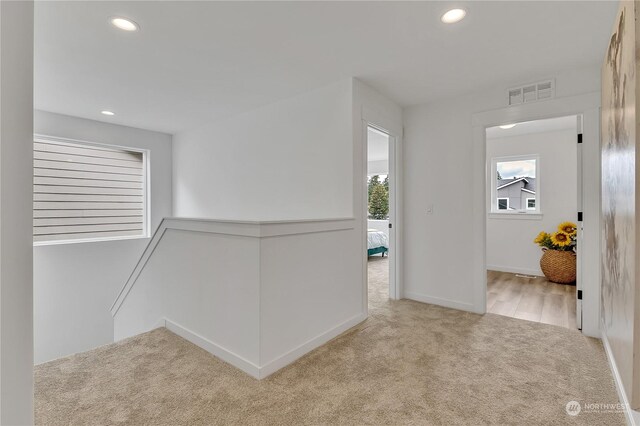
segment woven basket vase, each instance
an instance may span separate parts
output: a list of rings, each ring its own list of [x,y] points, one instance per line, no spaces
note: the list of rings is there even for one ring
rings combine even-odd
[[[572,283],[576,281],[576,254],[572,251],[562,251],[547,249],[543,249],[543,254],[540,261],[541,268],[544,274],[550,281],[558,283],[567,284]]]

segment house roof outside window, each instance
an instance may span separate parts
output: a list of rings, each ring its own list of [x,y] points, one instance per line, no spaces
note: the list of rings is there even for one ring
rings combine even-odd
[[[519,182],[525,182],[521,189],[527,192],[531,192],[531,193],[535,194],[536,190],[536,178],[528,177],[519,177],[521,178],[503,179],[497,180],[497,189],[505,188],[506,187]]]

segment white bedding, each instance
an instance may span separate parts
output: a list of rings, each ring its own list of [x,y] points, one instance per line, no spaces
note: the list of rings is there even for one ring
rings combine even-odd
[[[384,232],[378,231],[374,229],[368,229],[368,249],[379,248],[377,247],[382,247],[389,248],[388,237]]]

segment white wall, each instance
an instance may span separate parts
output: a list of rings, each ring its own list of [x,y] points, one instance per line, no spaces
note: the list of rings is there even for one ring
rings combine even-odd
[[[174,209],[176,216],[257,220],[317,219],[341,217],[355,217],[355,228],[345,232],[345,242],[340,245],[347,249],[342,258],[344,275],[353,284],[340,286],[332,296],[349,304],[346,310],[354,314],[353,289],[360,290],[360,301],[355,309],[363,314],[367,312],[366,278],[366,151],[363,137],[366,133],[363,120],[368,120],[401,136],[401,108],[356,79],[349,79],[203,127],[176,135],[174,139]],[[321,318],[329,312],[320,311],[306,320],[311,324],[335,320],[334,316]],[[291,301],[303,306],[312,302],[307,291]]]
[[[575,221],[577,209],[577,146],[576,139],[577,129],[565,130],[491,139],[487,139],[487,161],[497,157],[534,154],[539,156],[539,175],[537,179],[537,190],[542,216],[541,220],[533,220],[516,216],[502,217],[492,215],[487,217],[487,269],[528,274],[543,275],[539,265],[542,249],[532,242],[540,231],[555,232],[559,223],[566,221]]]
[[[32,259],[32,193],[33,75],[33,3],[29,1],[19,2],[0,2],[0,232],[0,425],[33,425],[33,339],[32,292],[33,288]]]
[[[317,232],[260,239],[262,256],[260,267],[261,276],[260,297],[261,301],[260,316],[261,343],[260,358],[261,364],[273,371],[285,363],[288,354],[297,352],[299,356],[365,319],[367,315],[362,308],[361,289],[359,282],[359,271],[356,254],[360,244],[354,238],[355,232],[353,228],[346,230],[334,230],[330,232]],[[318,268],[320,262],[331,266]]]
[[[352,93],[351,79],[340,82],[221,121],[175,135],[174,152],[174,211],[176,216],[262,220],[351,217],[353,192],[351,187],[353,154],[351,111]]]
[[[40,363],[73,353],[87,350],[113,341],[113,321],[109,310],[118,293],[128,278],[148,241],[144,238],[125,240],[41,246],[34,247],[34,315],[35,363]],[[171,171],[172,139],[170,135],[46,112],[35,111],[35,133],[46,135],[150,150],[151,230],[155,230],[161,219],[172,215],[172,196]]]
[[[221,349],[254,365],[259,366],[260,270],[260,260],[259,239],[250,237],[208,232],[197,232],[168,228],[114,317],[116,340],[136,335],[156,328],[161,320],[170,321],[211,342]]]
[[[640,12],[639,3],[626,1],[620,3],[609,46],[602,68],[601,158],[602,170],[601,190],[602,196],[602,251],[601,255],[602,275],[601,327],[604,346],[608,354],[622,403],[628,403],[630,408],[640,410],[640,266],[638,258],[640,250],[640,230],[638,218],[640,211],[640,170],[638,137],[640,133],[638,108],[640,104],[640,62],[637,55],[639,44],[640,28],[637,22]],[[630,419],[631,415],[637,419],[640,415],[638,411],[627,412],[628,424],[637,424]]]
[[[473,310],[474,294],[473,282],[474,252],[472,247],[473,225],[472,201],[474,196],[473,185],[473,138],[472,115],[477,112],[506,107],[506,87],[523,82],[540,80],[540,78],[527,78],[527,80],[506,82],[504,86],[465,96],[404,109],[404,217],[405,224],[404,243],[404,273],[405,297],[460,309]],[[599,91],[599,68],[595,67],[556,74],[556,98]],[[427,214],[428,205],[433,205],[433,214]]]
[[[263,223],[185,219],[173,218],[161,224],[162,237],[158,236],[145,252],[145,262],[124,289],[114,312],[116,339],[128,337],[164,324],[175,332],[257,378],[265,377],[367,318],[361,304],[361,287],[357,276],[359,269],[354,257],[359,243],[354,238],[354,219]],[[317,268],[319,258],[331,268]]]

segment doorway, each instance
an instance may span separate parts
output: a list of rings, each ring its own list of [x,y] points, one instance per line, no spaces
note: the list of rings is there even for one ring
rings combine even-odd
[[[600,260],[601,220],[601,199],[600,182],[601,158],[600,135],[600,93],[591,93],[582,95],[570,96],[538,102],[534,102],[477,113],[472,115],[473,133],[473,174],[475,178],[471,183],[473,190],[473,236],[470,243],[474,254],[473,271],[473,310],[481,314],[486,313],[487,280],[486,267],[486,225],[487,205],[490,196],[487,192],[486,128],[507,124],[574,115],[581,115],[582,143],[580,147],[580,156],[582,192],[581,191],[582,216],[579,224],[581,239],[578,257],[580,276],[576,295],[581,309],[581,328],[583,334],[594,337],[600,337],[600,282],[601,264]]]
[[[394,296],[391,264],[395,258],[394,247],[393,223],[395,195],[395,180],[393,174],[393,163],[394,139],[388,132],[367,124],[366,133],[366,151],[367,155],[366,168],[366,194],[367,230],[366,234],[367,264],[367,283],[369,307],[373,308],[385,302]]]
[[[486,253],[487,285],[486,312],[577,330],[581,328],[581,311],[576,289],[580,286],[579,261],[582,236],[576,214],[581,210],[582,179],[581,170],[581,116],[572,115],[563,117],[505,124],[486,128],[486,162],[487,166]]]

